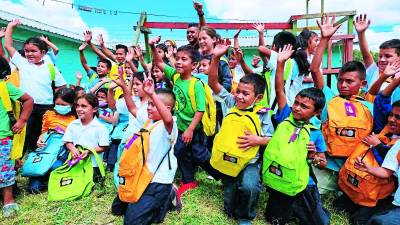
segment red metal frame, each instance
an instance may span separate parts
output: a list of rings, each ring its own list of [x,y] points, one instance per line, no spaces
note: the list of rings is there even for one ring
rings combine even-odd
[[[143,26],[146,28],[167,29],[187,29],[189,23],[185,22],[144,22]],[[207,25],[216,29],[254,29],[253,24],[254,23],[207,23]],[[292,24],[287,22],[282,22],[284,23],[265,23],[264,29],[275,29],[279,30],[288,29],[292,29]]]

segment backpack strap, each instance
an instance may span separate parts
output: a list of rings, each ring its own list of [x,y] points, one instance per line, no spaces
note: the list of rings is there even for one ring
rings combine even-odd
[[[56,73],[55,68],[53,64],[49,63],[48,65],[49,73],[50,73],[51,85],[53,92],[53,96],[55,92],[55,87],[56,89],[55,85]]]
[[[14,114],[11,100],[9,94],[7,86],[5,81],[1,80],[0,81],[0,98],[6,110],[9,117],[10,123],[12,127],[16,122],[16,118]]]
[[[189,88],[189,96],[193,110],[196,112],[197,111],[197,107],[195,95],[195,87],[196,81],[199,79],[192,77],[190,81]],[[200,79],[199,81],[201,82]]]
[[[105,171],[102,160],[100,158],[98,154],[94,149],[88,148],[81,146],[77,146],[78,150],[87,150],[93,154],[95,158],[97,164],[101,175],[103,178],[105,175]]]
[[[292,85],[293,81],[290,76],[292,72],[292,60],[290,59],[285,63],[284,74],[284,86],[285,86],[288,79],[290,78],[290,86]],[[271,106],[271,109],[275,110],[277,103],[276,96]],[[270,79],[268,79],[269,81],[268,85],[270,85]],[[270,73],[269,71],[269,75],[270,77]],[[269,94],[268,95],[269,97]]]
[[[179,73],[175,73],[172,78],[174,78],[172,80],[174,84],[175,84],[178,79],[179,79],[180,75]]]

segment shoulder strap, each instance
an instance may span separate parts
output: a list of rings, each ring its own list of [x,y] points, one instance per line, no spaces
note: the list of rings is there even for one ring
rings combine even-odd
[[[174,84],[175,84],[178,79],[180,76],[180,74],[179,73],[175,73],[172,78]]]
[[[98,76],[96,72],[95,72],[90,76],[89,81],[90,83],[94,81],[97,76]]]
[[[50,63],[49,62],[48,66],[50,74],[50,77],[52,81],[55,81],[56,74],[54,65]]]
[[[197,108],[195,96],[195,87],[196,81],[199,79],[192,77],[190,81],[189,88],[189,96],[193,110],[196,112],[197,110]]]
[[[292,59],[291,59],[287,60],[287,61],[285,65],[284,72],[284,81],[288,81],[287,80],[291,74],[292,72]]]
[[[94,155],[96,161],[100,172],[102,177],[106,176],[105,175],[105,171],[104,168],[103,163],[98,154],[94,149],[82,147],[83,146],[78,146],[78,150],[79,148],[80,147],[83,151],[83,149],[88,150]]]
[[[12,112],[12,106],[11,101],[6,84],[6,82],[2,81],[0,81],[0,99],[1,99],[4,106],[7,112]]]

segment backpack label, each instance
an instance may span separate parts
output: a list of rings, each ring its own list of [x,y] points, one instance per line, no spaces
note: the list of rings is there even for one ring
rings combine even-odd
[[[269,167],[269,172],[274,174],[280,177],[284,176],[283,175],[282,170],[278,167],[271,165]]]
[[[345,102],[344,104],[347,117],[348,116],[356,117],[356,110],[354,104],[350,102]]]
[[[359,181],[354,175],[354,177],[349,174],[347,178],[347,181],[352,185],[356,187],[358,187],[359,183]]]
[[[129,141],[125,146],[126,150],[127,148],[128,150],[133,143],[138,137],[138,134],[135,133]]]
[[[297,127],[294,132],[291,136],[288,143],[290,143],[295,142],[299,135],[301,128],[299,127]]]
[[[225,153],[224,152],[223,159],[225,161],[229,161],[227,162],[235,163],[235,165],[238,161],[238,158],[236,157],[230,156]]]
[[[73,181],[73,179],[72,178],[68,179],[66,179],[62,178],[60,181],[60,187],[67,186],[67,185],[71,185]]]
[[[125,177],[120,177],[119,175],[119,184],[121,185],[125,185]]]
[[[42,161],[42,157],[38,156],[39,157],[35,157],[32,162],[35,163],[41,162]]]
[[[336,128],[336,134],[340,136],[349,137],[355,137],[356,135],[356,131],[355,129],[345,128]]]

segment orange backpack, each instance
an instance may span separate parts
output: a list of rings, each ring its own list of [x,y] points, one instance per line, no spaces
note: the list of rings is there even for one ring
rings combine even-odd
[[[373,117],[371,111],[366,105],[365,100],[360,97],[353,96],[351,99],[347,100],[338,96],[328,102],[327,108],[328,120],[322,124],[322,130],[327,146],[327,151],[329,155],[337,157],[348,157],[358,146],[362,144],[362,138],[366,137],[372,132],[373,124]]]
[[[354,167],[355,161],[357,157],[362,157],[362,161],[371,166],[376,167],[380,166],[376,160],[372,150],[366,144],[359,144],[346,161],[339,173],[339,177],[338,184],[341,190],[346,193],[349,198],[355,203],[363,206],[374,207],[379,199],[383,199],[392,193],[395,187],[394,182],[392,178],[385,178],[385,179],[376,177],[366,172],[359,170]],[[386,126],[381,132],[378,137],[382,142],[388,145],[394,145],[398,139],[390,139],[385,136],[388,130]]]
[[[158,125],[159,125],[161,121],[157,122],[148,129],[146,127],[150,124],[150,120],[148,120],[142,129],[132,136],[126,144],[121,156],[118,172],[119,183],[118,190],[118,194],[121,201],[130,203],[138,201],[147,187],[153,179],[154,175],[166,156],[169,155],[169,150],[166,154],[155,170],[151,171],[147,165],[147,158],[149,151],[149,139],[151,131]]]

